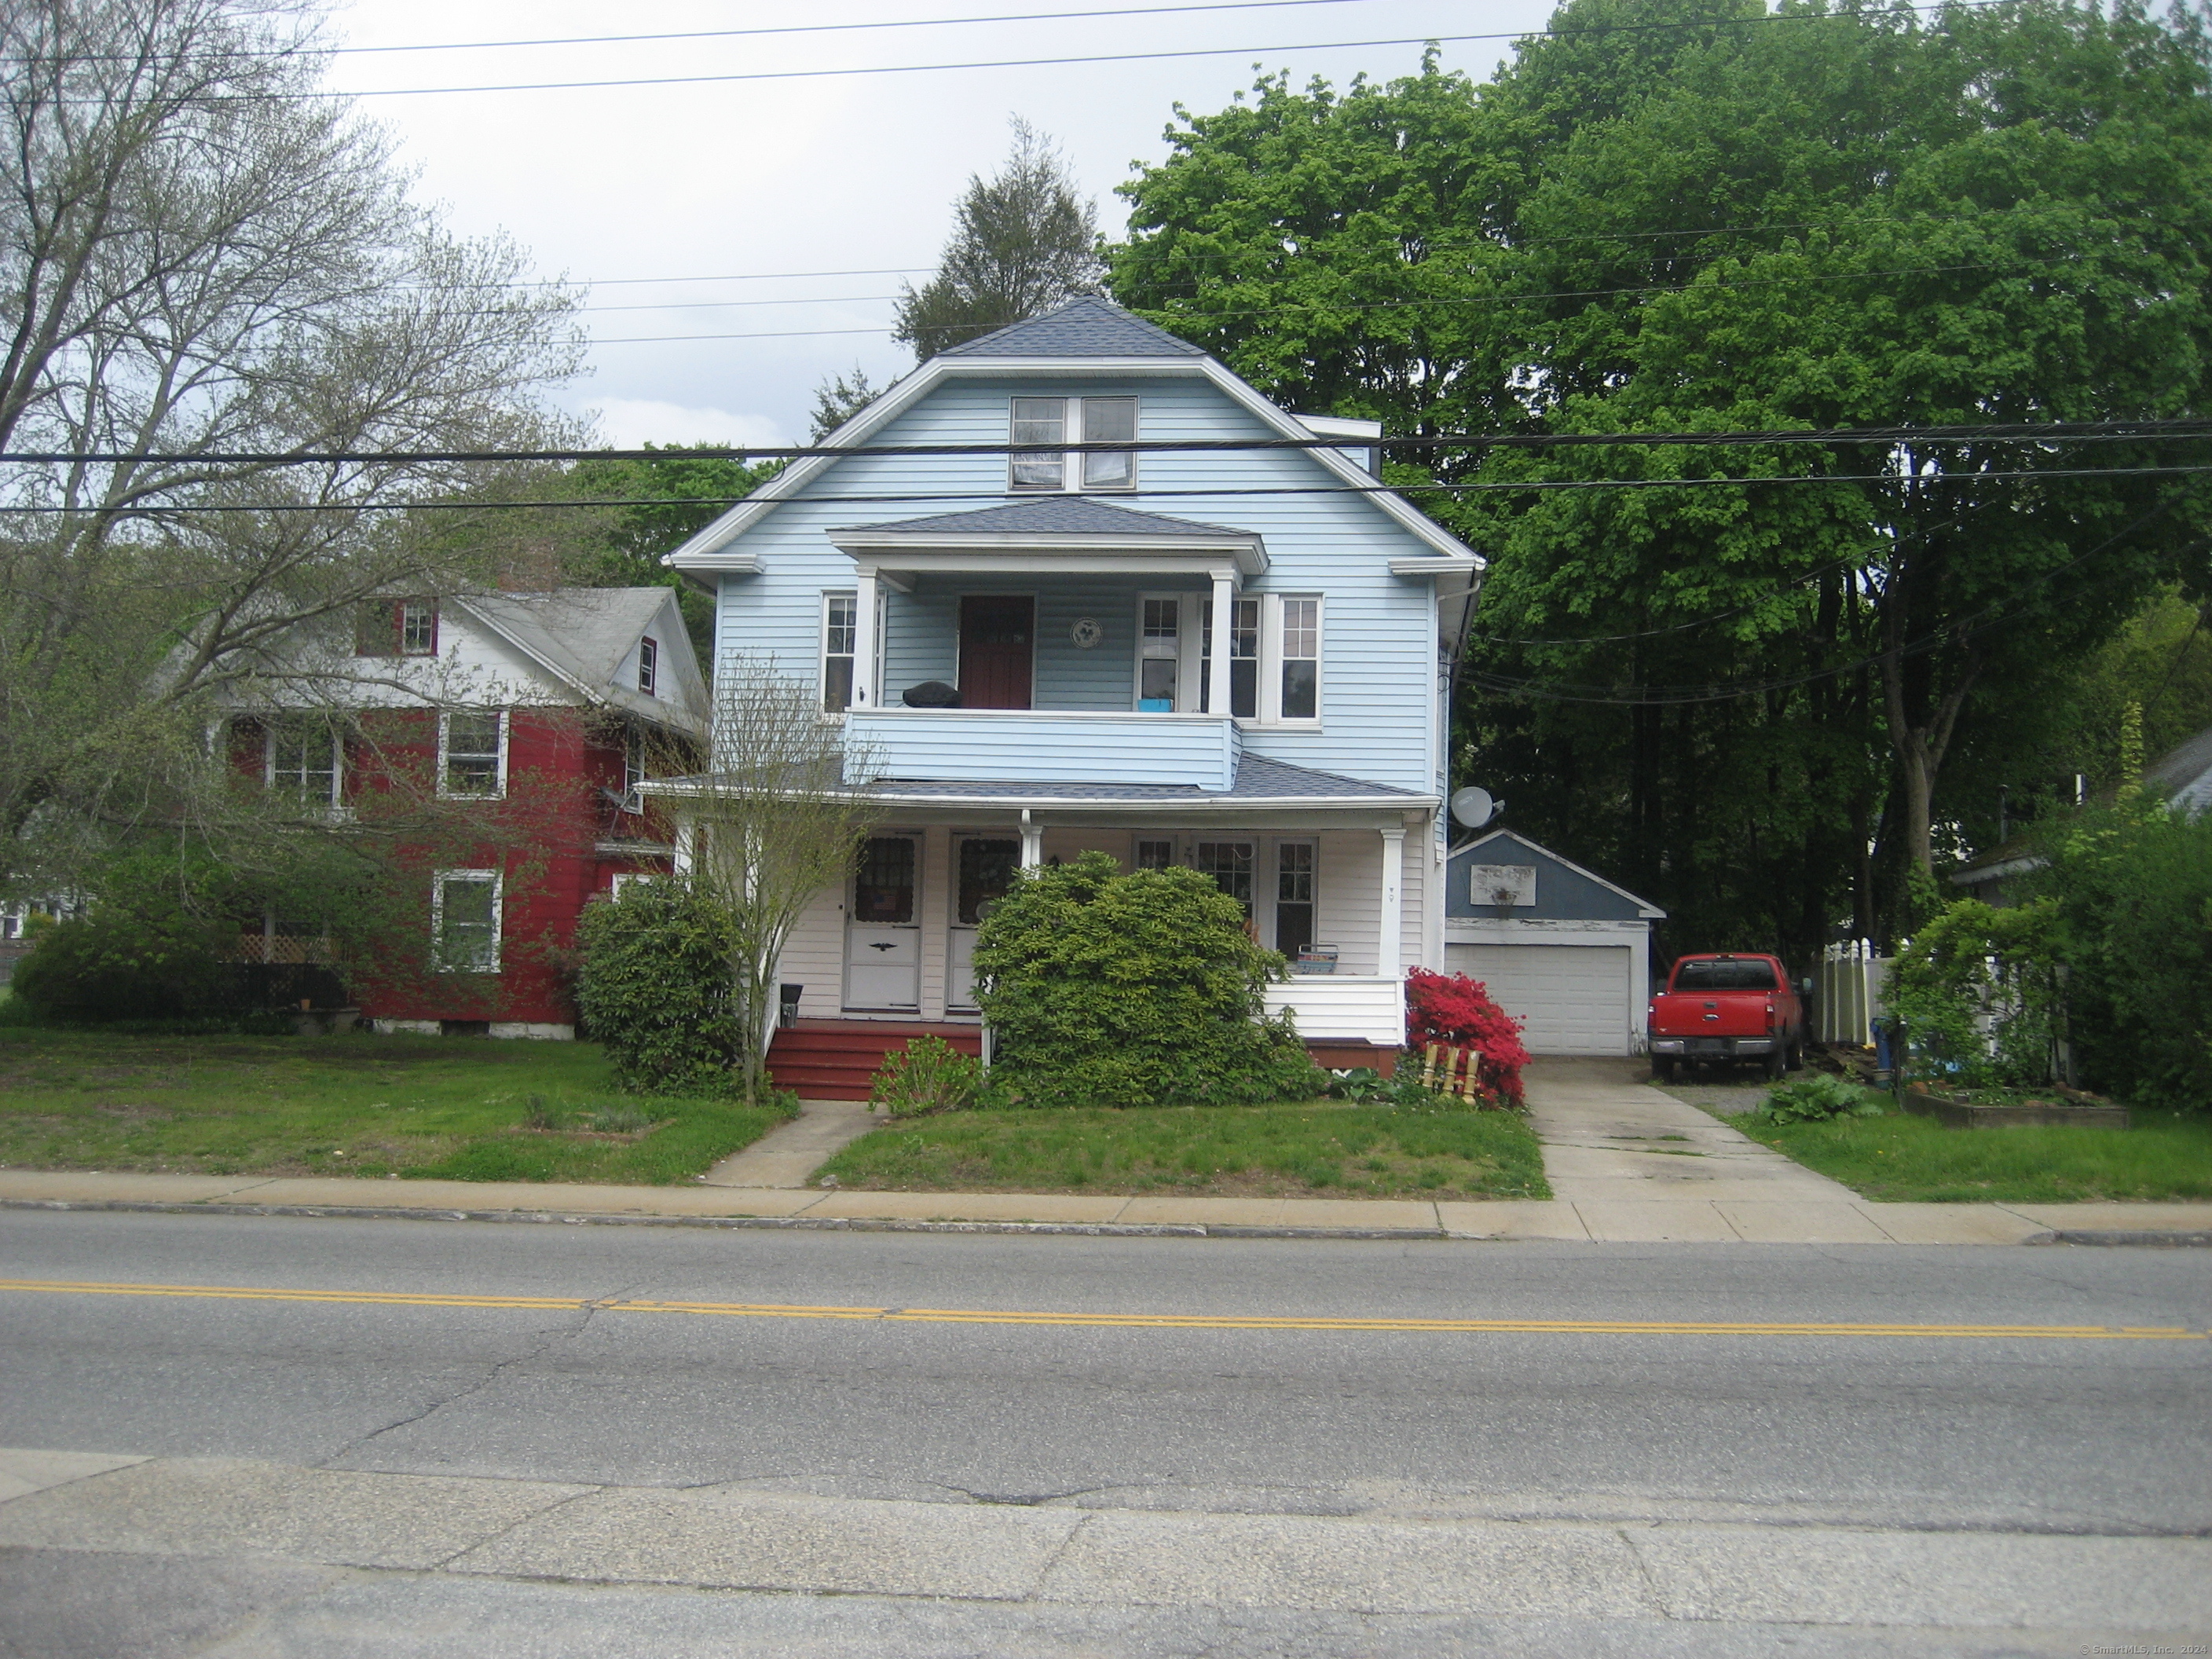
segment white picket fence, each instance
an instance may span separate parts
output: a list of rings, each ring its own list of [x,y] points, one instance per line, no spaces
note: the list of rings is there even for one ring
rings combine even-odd
[[[1870,941],[1854,940],[1826,947],[1820,961],[1814,967],[1814,1018],[1818,1041],[1851,1046],[1871,1046],[1874,1041],[1870,1022],[1887,1010],[1883,993],[1893,958],[1876,957]]]

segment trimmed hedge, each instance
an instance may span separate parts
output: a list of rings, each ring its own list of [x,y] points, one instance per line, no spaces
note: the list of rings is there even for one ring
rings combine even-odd
[[[1089,851],[1070,865],[1024,871],[981,925],[974,957],[980,1007],[994,1034],[994,1054],[984,1103],[1059,1107],[1258,1103],[1316,1097],[1328,1080],[1309,1060],[1289,1015],[1263,1019],[1262,986],[1284,973],[1284,959],[1249,939],[1242,908],[1205,874],[1182,868],[1122,873],[1109,854]]]

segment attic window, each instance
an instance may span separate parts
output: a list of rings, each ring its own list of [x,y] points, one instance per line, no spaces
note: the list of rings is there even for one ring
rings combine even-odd
[[[368,656],[434,656],[437,652],[437,608],[434,599],[374,599],[363,605],[358,617],[356,630],[356,653]]]
[[[649,696],[656,695],[658,649],[657,641],[650,636],[641,638],[639,647],[637,689],[641,693]]]
[[[1024,397],[1012,398],[1009,438],[1016,445],[1049,445],[1067,442],[1134,442],[1137,434],[1137,398],[1129,397],[1076,398]],[[1136,458],[1133,452],[1113,452],[1072,456],[1061,453],[1033,452],[1013,454],[1010,459],[1010,487],[1017,491],[1132,490],[1136,485]]]

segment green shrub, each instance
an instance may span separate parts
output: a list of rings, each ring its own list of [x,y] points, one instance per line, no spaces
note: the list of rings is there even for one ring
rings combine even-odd
[[[14,972],[11,992],[41,1022],[180,1019],[208,1015],[224,1000],[227,970],[221,952],[235,938],[236,929],[208,921],[176,904],[102,903],[88,915],[46,927]]]
[[[905,1117],[973,1106],[985,1079],[981,1061],[956,1049],[941,1037],[930,1035],[910,1039],[901,1049],[887,1054],[872,1082],[872,1104],[884,1108],[891,1117]]]
[[[981,926],[975,953],[978,1001],[996,1042],[987,1097],[994,1103],[1060,1107],[1249,1103],[1315,1097],[1328,1081],[1306,1055],[1289,1016],[1262,1019],[1262,986],[1284,974],[1283,958],[1249,938],[1241,906],[1201,872],[1180,868],[1122,874],[1110,856],[1091,851],[1069,865],[1024,872]]]
[[[1968,898],[1957,902],[1922,928],[1899,953],[1887,990],[1892,1012],[1902,1022],[1912,1072],[1972,1086],[2042,1085],[2055,1077],[2062,1027],[2060,933],[2057,907],[2049,899],[2002,910]]]
[[[653,1094],[720,1094],[734,1086],[731,1064],[738,1049],[729,963],[732,944],[718,911],[685,883],[673,878],[629,884],[620,898],[588,904],[577,928],[576,1001],[590,1036],[602,1043],[621,1089]]]
[[[2212,1109],[2212,814],[2191,819],[2140,796],[2070,818],[2043,841],[2048,864],[2031,878],[2034,889],[2057,903],[2069,969],[2065,986],[2069,1039],[2082,1083],[2141,1103],[2195,1110]]]
[[[1841,1117],[1881,1115],[1887,1108],[1869,1091],[1830,1073],[1808,1073],[1768,1092],[1758,1113],[1762,1121],[1771,1123],[1826,1121]]]

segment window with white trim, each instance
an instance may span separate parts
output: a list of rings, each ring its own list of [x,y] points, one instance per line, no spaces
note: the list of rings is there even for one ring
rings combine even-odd
[[[1141,602],[1138,668],[1137,705],[1139,712],[1170,713],[1176,711],[1182,669],[1180,625],[1181,599],[1176,597],[1143,599]]]
[[[858,593],[830,592],[823,594],[822,617],[822,705],[825,713],[842,714],[851,702],[857,639]]]
[[[1253,720],[1259,718],[1259,654],[1261,629],[1261,599],[1256,596],[1232,599],[1233,628],[1231,643],[1231,711],[1237,719]],[[1211,691],[1211,659],[1212,649],[1212,600],[1209,598],[1203,601],[1199,711],[1209,713]]]
[[[304,810],[334,811],[342,805],[343,775],[343,741],[339,733],[325,722],[310,720],[277,720],[268,726],[264,738],[264,776],[269,790],[296,800]]]
[[[1282,840],[1276,842],[1272,948],[1295,961],[1299,952],[1314,945],[1317,845],[1312,841]]]
[[[496,973],[501,971],[502,877],[498,871],[486,869],[452,869],[434,872],[432,901],[436,965],[441,972]]]
[[[643,636],[639,642],[637,689],[641,693],[649,696],[657,696],[658,644],[652,636]]]
[[[1140,838],[1133,842],[1133,867],[1139,870],[1165,870],[1175,866],[1176,843],[1172,838]]]
[[[627,891],[636,884],[661,878],[662,872],[618,872],[611,877],[609,890],[611,897],[617,901],[621,900]]]
[[[508,711],[502,709],[446,711],[441,714],[440,726],[439,793],[447,799],[497,799],[504,796],[507,773]]]
[[[381,599],[366,602],[358,615],[356,632],[356,654],[371,656],[430,656],[437,654],[437,608],[434,599]]]
[[[638,811],[641,805],[641,787],[647,776],[644,733],[633,726],[626,734],[624,747],[624,804],[629,810]]]
[[[1138,399],[1133,397],[1067,398],[1016,397],[1011,401],[1010,440],[1018,445],[1054,445],[1073,442],[1133,442],[1137,437]],[[1061,452],[1042,451],[1010,456],[1009,482],[1016,491],[1130,490],[1137,486],[1136,452],[1087,453],[1073,457]]]
[[[1285,721],[1318,719],[1321,646],[1321,602],[1319,597],[1283,596],[1280,600],[1279,718]]]

